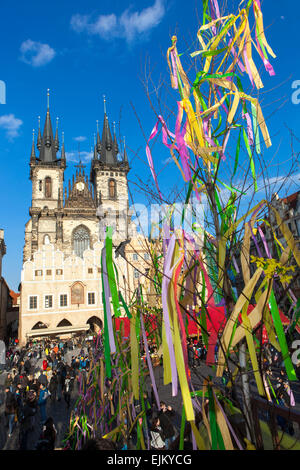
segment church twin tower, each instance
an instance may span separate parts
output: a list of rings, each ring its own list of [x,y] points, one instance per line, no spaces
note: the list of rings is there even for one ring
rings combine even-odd
[[[147,256],[139,238],[135,238],[136,228],[129,212],[127,177],[129,167],[125,148],[121,155],[114,130],[112,135],[105,109],[102,136],[100,137],[98,124],[89,176],[84,171],[85,166],[80,162],[75,166],[76,172],[65,186],[64,177],[67,164],[64,137],[60,145],[57,126],[54,136],[51,121],[48,95],[48,104],[43,134],[39,126],[37,141],[33,139],[30,160],[30,177],[32,184],[32,201],[29,211],[30,217],[25,227],[25,239],[20,292],[19,339],[21,344],[34,337],[70,335],[91,329],[95,331],[103,326],[103,312],[101,280],[102,271],[101,258],[106,226],[113,226],[113,258],[118,271],[119,287],[127,303],[137,287],[140,272],[145,272]],[[132,260],[139,254],[136,267],[125,262],[125,250],[127,259]],[[124,257],[119,255],[119,247],[124,247]]]
[[[36,144],[33,138],[30,160],[30,178],[32,182],[32,202],[29,211],[31,218],[27,223],[25,229],[25,244],[23,254],[23,262],[32,259],[34,253],[45,244],[52,244],[67,256],[73,253],[81,257],[85,248],[92,248],[94,243],[103,238],[103,234],[99,233],[99,227],[109,225],[110,221],[114,224],[115,232],[120,234],[120,241],[128,238],[128,198],[127,175],[129,168],[127,156],[125,147],[121,155],[114,130],[112,135],[107,115],[105,109],[102,136],[100,137],[98,126],[91,163],[90,177],[85,174],[84,167],[80,162],[72,179],[64,188],[64,174],[66,167],[66,157],[64,137],[62,137],[61,150],[58,134],[58,125],[54,136],[51,122],[48,93],[47,110],[43,135],[39,126]],[[39,152],[37,157],[36,148]]]

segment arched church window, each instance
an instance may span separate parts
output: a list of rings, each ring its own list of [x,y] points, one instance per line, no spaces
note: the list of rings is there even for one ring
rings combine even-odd
[[[45,235],[44,238],[44,244],[46,245],[50,244],[51,241],[49,235]]]
[[[47,198],[51,198],[52,194],[52,181],[50,177],[46,177],[45,180],[45,197]]]
[[[89,232],[87,228],[83,226],[78,226],[80,227],[76,228],[73,234],[73,248],[76,255],[82,258],[83,257],[83,253],[85,250],[90,248],[90,237]]]
[[[116,181],[114,179],[110,179],[109,182],[109,198],[113,199],[116,198]]]

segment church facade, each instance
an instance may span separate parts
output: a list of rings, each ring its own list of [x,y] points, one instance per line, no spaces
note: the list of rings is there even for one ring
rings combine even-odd
[[[108,117],[105,111],[101,138],[98,128],[95,142],[90,174],[85,173],[84,165],[80,162],[72,179],[65,184],[66,155],[64,139],[60,148],[57,128],[54,136],[48,100],[48,104],[43,133],[39,127],[37,141],[33,139],[30,160],[30,178],[32,185],[32,199],[29,211],[30,217],[25,227],[25,242],[23,252],[23,267],[21,275],[21,287],[19,329],[19,339],[22,344],[32,337],[40,337],[44,335],[65,335],[91,329],[95,331],[103,325],[103,315],[101,281],[101,254],[107,226],[112,226],[114,230],[113,241],[115,262],[119,273],[119,287],[125,300],[129,301],[141,277],[149,268],[149,258],[147,240],[136,232],[136,225],[132,223],[129,209],[127,176],[129,167],[126,151],[120,152],[115,133],[111,133]]]

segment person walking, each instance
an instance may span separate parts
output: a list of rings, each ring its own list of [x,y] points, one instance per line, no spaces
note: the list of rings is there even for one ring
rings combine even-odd
[[[5,390],[5,415],[7,419],[8,423],[8,437],[10,437],[11,436],[14,429],[16,413],[17,413],[17,401],[14,393],[9,390],[8,386]]]
[[[150,445],[152,450],[162,450],[166,449],[165,437],[161,426],[160,419],[157,417],[152,420],[152,424],[150,430]]]
[[[47,419],[46,410],[47,399],[49,395],[49,392],[45,385],[41,384],[40,383],[40,388],[38,400],[38,403],[40,411],[40,420],[41,424],[44,424],[45,423]]]
[[[26,375],[29,375],[31,371],[32,366],[29,357],[27,357],[24,363],[24,370]]]
[[[51,403],[53,403],[56,401],[58,385],[58,379],[56,371],[53,371],[52,377],[51,377],[49,385],[49,391],[51,395]]]
[[[48,361],[45,359],[44,358],[42,365],[43,371],[46,371],[48,366]]]
[[[35,394],[31,392],[32,393],[28,393],[22,412],[22,416],[20,420],[19,442],[20,446],[20,450],[27,450],[28,441],[28,437],[33,428],[33,419],[37,411],[36,406],[36,401]]]
[[[64,395],[64,399],[67,405],[67,409],[68,408],[70,407],[71,393],[71,387],[72,381],[70,376],[69,373],[66,377],[64,384],[64,389],[63,393]]]
[[[166,449],[168,449],[175,438],[175,430],[172,422],[172,418],[175,416],[175,412],[171,406],[167,406],[164,402],[160,402],[161,409],[158,415],[165,438],[165,443]]]
[[[12,393],[13,387],[13,378],[11,374],[12,373],[8,373],[5,379],[4,385],[5,389],[8,388],[9,388]]]

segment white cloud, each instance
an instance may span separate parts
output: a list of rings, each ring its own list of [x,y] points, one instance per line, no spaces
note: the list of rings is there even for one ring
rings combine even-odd
[[[82,142],[86,140],[87,138],[84,136],[77,136],[79,137],[75,137],[74,140],[78,142]]]
[[[94,19],[89,15],[84,15],[76,14],[72,16],[70,23],[73,30],[79,33],[84,32],[93,35],[97,35],[103,39],[108,40],[115,38],[121,38],[126,39],[127,42],[132,42],[136,37],[147,33],[159,24],[162,20],[165,13],[164,0],[155,0],[153,5],[140,11],[131,11],[130,9],[126,9],[120,16],[116,16],[115,14],[101,15]]]
[[[93,152],[81,151],[80,153],[80,157],[82,164],[89,163],[90,161],[93,157]],[[71,161],[69,162],[74,162],[78,163],[79,161],[79,157],[78,152],[72,151],[74,152],[66,152],[66,160]]]
[[[30,38],[22,43],[20,48],[21,56],[21,60],[26,63],[35,67],[39,67],[47,64],[52,61],[56,54],[55,50],[47,44],[43,44],[39,42],[33,41]]]
[[[9,139],[12,139],[18,136],[20,126],[23,124],[23,121],[15,117],[14,114],[8,114],[6,115],[0,116],[0,128],[6,130],[6,134]]]

